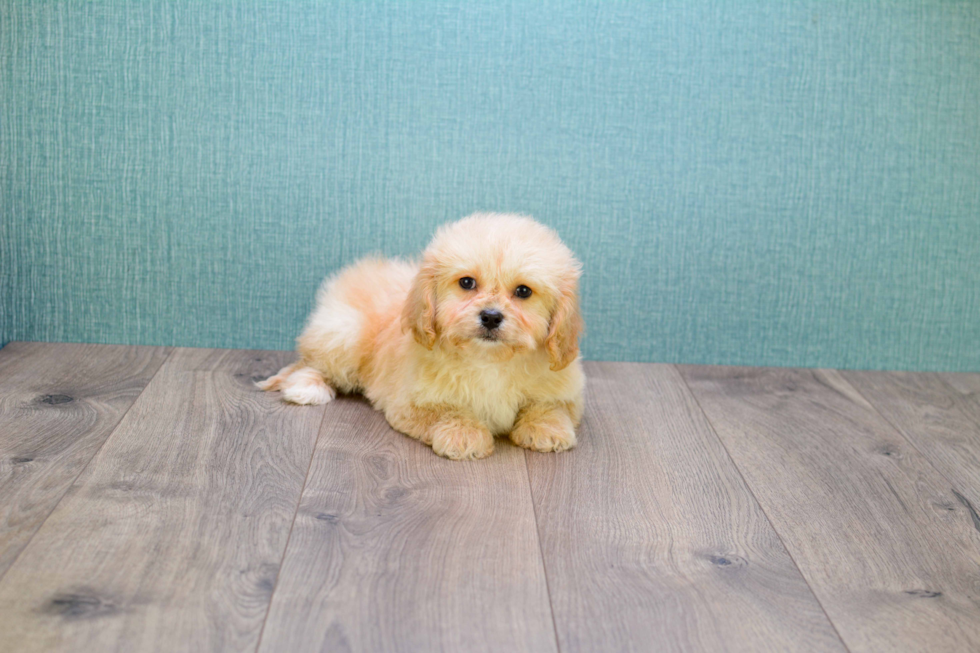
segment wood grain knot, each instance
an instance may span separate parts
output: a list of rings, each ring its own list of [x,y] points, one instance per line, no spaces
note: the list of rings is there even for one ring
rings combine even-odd
[[[925,590],[923,589],[919,589],[915,590],[908,590],[903,593],[918,598],[936,598],[942,596],[942,592]]]
[[[101,617],[118,612],[118,608],[116,604],[93,593],[83,593],[67,593],[55,595],[45,606],[45,612],[58,615],[67,619],[84,619]]]
[[[240,572],[244,577],[249,578],[260,593],[270,596],[274,592],[279,572],[279,568],[277,564],[269,562],[260,564],[254,567],[249,567],[241,570]]]
[[[708,554],[703,557],[716,567],[727,568],[742,568],[748,566],[748,561],[744,558],[740,556],[728,554],[720,555],[712,554]]]
[[[39,398],[40,403],[43,403],[49,405],[59,405],[73,402],[74,398],[68,395],[62,394],[47,394],[49,395],[44,395]]]
[[[951,490],[958,501],[966,508],[970,515],[974,528],[980,533],[980,514],[970,501],[964,496],[954,489]]]
[[[126,480],[119,480],[109,483],[104,487],[108,490],[117,492],[130,493],[137,489],[137,486],[135,482]]]
[[[372,469],[377,477],[381,479],[385,479],[389,478],[391,474],[390,470],[391,464],[391,460],[387,456],[379,454],[375,454],[366,457],[365,461],[366,465]]]
[[[406,488],[392,487],[384,490],[384,498],[390,502],[396,502],[411,493]]]
[[[901,458],[901,451],[896,447],[890,444],[886,444],[877,448],[876,452],[883,456],[890,457]]]
[[[16,465],[20,464],[24,464],[28,463],[33,462],[34,458],[30,457],[13,457],[9,459],[11,463]]]
[[[339,518],[336,514],[322,513],[317,513],[315,516],[316,520],[323,521],[333,524],[339,523]]]

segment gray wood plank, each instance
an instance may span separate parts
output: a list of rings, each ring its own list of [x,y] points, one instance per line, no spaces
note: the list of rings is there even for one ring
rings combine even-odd
[[[252,378],[273,372],[291,356],[285,353],[179,349],[172,354],[52,514],[0,583],[0,651],[106,651],[255,650],[324,409],[284,405],[276,397],[253,388]]]
[[[377,411],[360,398],[342,398],[329,405],[260,647],[263,652],[284,651],[555,651],[555,642],[522,450],[498,440],[494,455],[481,461],[457,462],[437,457],[429,448],[392,430]]]
[[[682,367],[681,372],[818,598],[851,651],[980,651],[980,536],[967,509],[958,502],[947,482],[910,443],[906,442],[838,372],[823,370]]]
[[[130,407],[169,353],[168,348],[71,344],[12,342],[0,351],[0,579]]]
[[[938,376],[952,388],[956,390],[960,395],[965,404],[970,406],[969,411],[974,416],[980,415],[980,373],[939,373]]]
[[[980,374],[974,373],[939,373],[938,375],[947,385],[959,394],[955,396],[957,405],[964,415],[968,416],[974,423],[980,425]]]
[[[562,455],[527,453],[531,484],[561,651],[844,651],[832,626],[673,366],[588,362],[587,406],[576,450]]]
[[[861,372],[847,371],[841,373],[881,414],[890,423],[950,481],[961,503],[967,506],[980,507],[980,411],[969,399],[970,393],[957,390],[934,373],[886,372]],[[970,378],[963,374],[961,379],[950,379],[955,383],[968,383]]]

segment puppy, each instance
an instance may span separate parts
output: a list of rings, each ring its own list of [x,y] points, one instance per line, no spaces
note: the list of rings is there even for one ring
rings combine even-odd
[[[575,429],[581,417],[584,376],[579,358],[578,339],[583,326],[577,294],[581,266],[555,232],[527,217],[507,214],[479,213],[440,228],[425,252],[420,265],[395,260],[365,259],[326,279],[318,294],[317,305],[298,341],[299,360],[258,385],[263,390],[280,390],[285,401],[300,404],[320,404],[334,399],[336,391],[363,393],[395,429],[432,447],[437,454],[453,459],[479,459],[493,453],[494,437],[507,435],[517,445],[538,451],[563,451],[576,445]]]

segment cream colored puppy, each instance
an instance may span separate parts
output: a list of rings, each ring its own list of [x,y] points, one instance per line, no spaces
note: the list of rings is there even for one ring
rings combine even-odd
[[[336,391],[363,393],[395,429],[432,446],[437,454],[454,459],[478,459],[492,454],[495,436],[507,435],[517,445],[539,451],[561,451],[573,447],[581,414],[584,376],[578,354],[578,338],[582,327],[577,292],[581,266],[555,232],[525,216],[485,213],[473,215],[439,229],[419,265],[393,260],[365,259],[326,279],[318,294],[317,305],[298,341],[299,360],[258,385],[265,390],[281,390],[284,400],[300,404],[321,404],[334,398]]]

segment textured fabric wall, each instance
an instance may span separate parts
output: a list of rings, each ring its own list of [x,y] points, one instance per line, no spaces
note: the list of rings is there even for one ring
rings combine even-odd
[[[672,0],[661,2],[296,2],[0,2],[0,275],[0,338],[290,349],[324,274],[369,252],[406,255],[422,248],[434,226],[476,210],[520,211],[555,226],[584,261],[585,352],[590,358],[768,365],[980,370],[980,6],[978,2],[771,2]]]

